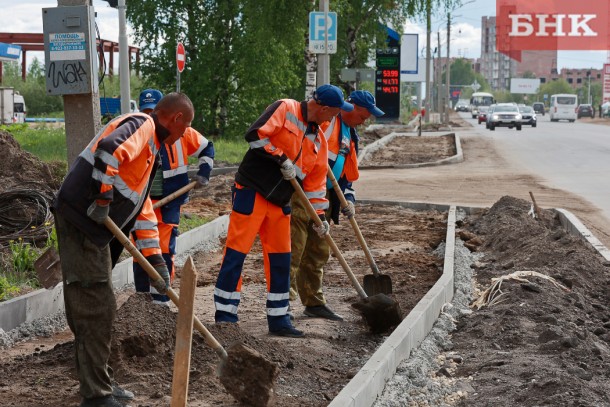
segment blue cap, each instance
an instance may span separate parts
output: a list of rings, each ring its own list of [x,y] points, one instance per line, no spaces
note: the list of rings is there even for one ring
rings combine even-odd
[[[382,117],[385,113],[376,106],[376,102],[375,98],[371,93],[367,91],[358,90],[351,93],[347,101],[357,105],[366,108],[372,115],[376,117]]]
[[[322,85],[315,90],[313,94],[313,98],[318,104],[331,107],[336,107],[348,112],[353,110],[353,105],[344,101],[343,93],[340,88],[330,84]]]
[[[139,103],[139,108],[141,111],[147,109],[154,109],[156,105],[164,95],[158,90],[154,89],[147,89],[140,92]]]

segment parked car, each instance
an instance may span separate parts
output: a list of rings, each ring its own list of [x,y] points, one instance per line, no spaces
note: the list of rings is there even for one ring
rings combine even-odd
[[[488,116],[488,128],[493,131],[497,127],[507,127],[511,130],[514,126],[520,132],[522,128],[522,116],[519,112],[519,108],[513,103],[504,103],[502,104],[497,104],[494,108],[492,114]]]
[[[590,104],[580,104],[577,108],[577,118],[579,119],[582,117],[589,117],[594,118],[595,116],[594,107]]]
[[[460,112],[468,112],[469,110],[469,103],[467,100],[461,99],[456,103],[455,107],[455,111]]]
[[[519,113],[521,114],[522,118],[522,124],[526,125],[530,125],[533,127],[537,127],[537,120],[536,113],[532,107],[528,106],[519,106]]]
[[[545,107],[543,103],[541,102],[536,102],[534,103],[533,103],[532,107],[535,113],[538,113],[543,115],[544,117],[545,113]]]

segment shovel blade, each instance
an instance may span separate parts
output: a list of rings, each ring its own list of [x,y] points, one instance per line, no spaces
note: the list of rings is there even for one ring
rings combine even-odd
[[[372,275],[365,275],[363,281],[363,288],[365,292],[368,296],[373,296],[379,294],[392,294],[392,282],[391,277],[387,275],[379,274],[378,276]]]
[[[59,256],[56,250],[51,246],[35,261],[34,265],[39,281],[46,289],[50,289],[56,286],[60,282],[62,281],[62,274],[60,260]]]

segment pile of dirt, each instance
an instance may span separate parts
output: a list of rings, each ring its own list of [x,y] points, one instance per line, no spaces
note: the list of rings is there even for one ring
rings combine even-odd
[[[427,136],[423,137],[413,136],[406,136],[396,137],[382,147],[363,158],[358,164],[362,167],[386,167],[425,163],[435,161],[453,156],[457,153],[455,142],[455,136],[450,134],[441,136]]]
[[[192,190],[190,193],[189,202],[182,207],[182,212],[187,218],[191,213],[211,220],[219,216],[224,215],[229,213],[231,209],[231,188],[234,182],[235,174],[233,173],[215,175],[211,177],[208,185],[200,189]]]
[[[30,153],[22,149],[10,133],[4,131],[0,131],[0,191],[7,191],[19,187],[29,186],[45,191],[53,192],[59,188],[59,183],[55,178],[50,168],[36,157]]]
[[[556,214],[552,211],[543,210],[540,219],[535,219],[529,214],[532,203],[505,195],[483,215],[466,218],[464,227],[482,240],[478,250],[485,255],[476,265],[476,281],[481,290],[487,289],[493,279],[519,271],[534,271],[550,277],[569,289],[564,290],[542,277],[528,277],[524,280],[504,280],[495,303],[483,307],[461,320],[453,336],[454,350],[463,357],[463,363],[456,371],[456,376],[469,378],[474,391],[462,402],[461,406],[524,406],[541,405],[564,406],[610,406],[610,371],[607,366],[610,355],[610,298],[608,268],[610,264],[579,239],[567,233],[562,227]]]

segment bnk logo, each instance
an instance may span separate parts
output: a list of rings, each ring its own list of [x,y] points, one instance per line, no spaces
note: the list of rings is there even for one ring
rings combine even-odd
[[[516,60],[521,62],[521,52],[527,50],[610,50],[609,9],[609,0],[588,1],[556,0],[496,0],[496,50]]]

